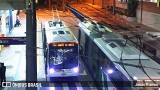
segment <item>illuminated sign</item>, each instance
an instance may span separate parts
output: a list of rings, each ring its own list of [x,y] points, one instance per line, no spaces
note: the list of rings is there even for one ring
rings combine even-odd
[[[0,37],[0,45],[19,45],[26,44],[26,37]]]
[[[58,44],[58,46],[64,46],[64,44]]]
[[[74,44],[68,44],[68,46],[74,46]]]
[[[57,47],[68,46],[74,46],[74,43],[53,43],[52,46],[54,47],[59,46]]]

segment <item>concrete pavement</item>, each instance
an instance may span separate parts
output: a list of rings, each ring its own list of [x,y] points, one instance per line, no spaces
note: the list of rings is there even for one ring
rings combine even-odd
[[[4,63],[6,67],[6,75],[7,79],[6,77],[7,81],[17,80],[16,79],[16,74],[18,71],[19,65],[21,61],[22,60],[26,59],[22,56],[25,56],[22,54],[25,54],[25,45],[11,45],[7,47],[3,47],[3,49],[0,56],[0,62],[4,62]],[[25,36],[25,32],[24,34],[25,30],[25,24],[22,24],[22,25],[18,27],[14,27],[8,37],[24,36]],[[21,23],[25,23],[25,21],[21,21]]]
[[[25,62],[25,45],[11,45],[7,47],[3,47],[3,49],[0,56],[0,62],[4,62],[4,64],[6,67],[6,81],[13,81],[24,80],[25,78],[25,66],[26,66],[24,62]],[[20,20],[22,24],[22,25],[18,27],[14,27],[8,37],[16,37],[27,36],[25,35],[26,29],[25,27],[27,26],[23,23],[25,23],[25,19],[20,19]],[[8,90],[12,88],[10,88],[0,88],[0,90]]]

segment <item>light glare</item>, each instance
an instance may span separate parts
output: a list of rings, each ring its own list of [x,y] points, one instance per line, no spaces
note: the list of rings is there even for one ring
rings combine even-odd
[[[80,70],[78,69],[80,68],[76,67],[72,69],[75,71],[73,72],[78,72]]]
[[[136,80],[137,80],[137,77],[134,76],[133,79]]]
[[[49,87],[49,90],[55,90],[55,87]]]
[[[54,73],[54,69],[52,68],[49,69],[50,73]]]
[[[114,73],[112,72],[114,71],[110,69],[106,72],[108,72],[108,74]]]

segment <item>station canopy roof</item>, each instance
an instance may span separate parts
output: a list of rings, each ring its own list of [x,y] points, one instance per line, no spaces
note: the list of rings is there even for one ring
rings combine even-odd
[[[11,9],[16,10],[20,10],[24,9],[28,6],[29,0],[0,0],[0,10],[7,10]]]

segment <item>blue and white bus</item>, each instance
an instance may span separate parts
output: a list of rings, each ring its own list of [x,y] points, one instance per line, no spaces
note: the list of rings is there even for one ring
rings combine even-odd
[[[87,64],[94,77],[98,82],[102,88],[104,90],[160,90],[160,65],[142,52],[136,48],[135,48],[131,42],[127,42],[120,34],[114,33],[103,25],[94,21],[86,20],[84,21],[79,23],[78,26],[80,27],[79,34],[79,42],[82,52],[83,56],[84,56],[82,60]],[[99,33],[100,30],[105,30],[106,32]]]
[[[76,38],[69,28],[65,22],[58,20],[60,21],[49,21],[45,22],[44,35],[44,45],[43,43],[45,50],[44,49],[46,61],[45,67],[48,77],[61,77],[78,76],[79,74],[79,46],[78,42]]]

